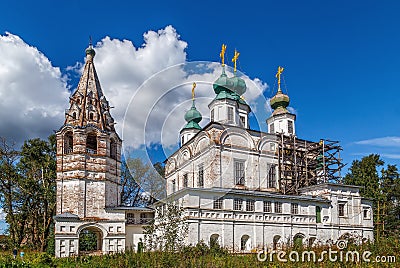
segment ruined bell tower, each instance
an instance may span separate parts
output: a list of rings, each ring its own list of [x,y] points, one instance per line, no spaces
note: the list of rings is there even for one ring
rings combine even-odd
[[[70,107],[65,111],[65,123],[56,134],[57,140],[57,215],[65,213],[71,213],[83,220],[93,218],[107,218],[105,208],[118,206],[120,202],[120,188],[119,184],[121,160],[121,140],[114,128],[114,120],[110,113],[110,106],[102,91],[93,61],[96,53],[91,45],[86,50],[86,61],[83,72],[76,90],[69,99]]]

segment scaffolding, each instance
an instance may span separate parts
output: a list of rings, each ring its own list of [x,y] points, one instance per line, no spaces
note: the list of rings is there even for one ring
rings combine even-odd
[[[328,182],[334,182],[336,183],[341,181],[341,176],[340,172],[344,165],[341,161],[340,152],[342,149],[338,141],[322,140],[318,142],[314,142],[298,139],[293,135],[288,136],[283,134],[277,134],[278,142],[277,152],[279,163],[279,189],[284,194],[299,194],[300,188]]]

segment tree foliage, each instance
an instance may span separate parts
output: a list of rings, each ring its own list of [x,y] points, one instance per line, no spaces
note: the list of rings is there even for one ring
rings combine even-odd
[[[159,175],[159,172],[163,172],[163,168],[159,163],[154,166],[144,163],[142,159],[138,158],[133,158],[126,156],[122,163],[121,172],[121,183],[122,187],[121,198],[121,203],[127,206],[147,206],[164,197],[165,197],[165,183],[164,178]]]
[[[155,209],[155,217],[153,222],[148,226],[144,227],[145,241],[145,246],[147,250],[158,250],[171,252],[181,250],[184,246],[184,241],[187,236],[188,230],[188,224],[185,217],[184,208],[178,205],[176,201],[169,201],[161,205],[157,205]]]
[[[0,192],[3,202],[3,208],[5,213],[7,213],[6,220],[9,225],[9,235],[12,246],[28,246],[34,249],[44,251],[47,247],[49,234],[53,223],[53,216],[55,211],[56,199],[56,186],[55,182],[56,176],[56,164],[55,151],[56,141],[53,134],[47,141],[39,139],[33,139],[25,141],[20,151],[15,150],[13,145],[9,145],[5,139],[2,139],[0,146],[1,155],[0,170],[1,168]]]
[[[383,160],[376,154],[371,154],[359,160],[353,161],[348,173],[344,178],[344,183],[346,184],[362,186],[360,193],[363,197],[369,198],[373,200],[374,208],[374,222],[375,230],[380,230],[380,235],[395,236],[400,239],[400,234],[399,230],[400,226],[400,177],[398,169],[395,165],[388,165],[385,169]]]

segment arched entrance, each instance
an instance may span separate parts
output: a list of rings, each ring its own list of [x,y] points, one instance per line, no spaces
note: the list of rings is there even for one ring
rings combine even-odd
[[[279,248],[281,248],[281,246],[279,242],[281,238],[281,236],[279,235],[275,235],[273,238],[273,249],[275,250]]]
[[[210,237],[210,244],[209,244],[211,248],[214,247],[218,247],[219,245],[219,235],[217,234],[212,234]]]
[[[249,251],[251,248],[251,241],[249,236],[247,235],[243,235],[241,238],[241,250],[244,251]]]
[[[297,234],[293,237],[293,245],[295,248],[299,248],[303,247],[303,240],[305,236],[303,234],[299,233]]]
[[[84,228],[79,232],[79,253],[80,255],[93,254],[101,254],[102,250],[103,242],[103,234],[102,230],[97,227],[93,226],[89,226]]]

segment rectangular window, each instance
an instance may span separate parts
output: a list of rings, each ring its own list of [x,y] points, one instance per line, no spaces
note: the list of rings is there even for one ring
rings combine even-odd
[[[274,123],[273,123],[269,125],[269,129],[270,131],[268,132],[272,133],[275,133],[274,127]]]
[[[245,163],[244,161],[236,160],[234,161],[234,165],[235,171],[234,169],[235,183],[237,185],[244,185],[245,181],[245,173],[244,166],[245,168]]]
[[[368,207],[364,207],[363,210],[363,217],[364,219],[368,219],[372,218],[370,216],[370,209]]]
[[[255,200],[248,199],[247,201],[246,199],[246,211],[254,211],[255,209]]]
[[[232,122],[233,120],[233,108],[232,107],[228,107],[228,121]]]
[[[134,213],[127,213],[126,217],[127,219],[127,224],[135,224],[135,220]]]
[[[321,223],[321,208],[320,206],[316,206],[316,223]]]
[[[216,209],[223,209],[223,198],[214,198],[213,208]]]
[[[274,212],[277,213],[282,213],[282,203],[280,202],[275,202],[274,207]]]
[[[188,174],[184,174],[183,177],[183,187],[186,188],[188,187]]]
[[[345,208],[346,210],[346,204],[344,203],[339,203],[338,205],[338,209],[339,217],[344,217],[346,213]]]
[[[288,121],[288,132],[289,134],[293,134],[293,121],[289,120]]]
[[[272,164],[273,165],[269,165],[268,175],[267,180],[267,187],[270,188],[276,188],[276,165]]]
[[[212,109],[211,112],[211,121],[214,121],[214,109]]]
[[[298,203],[292,203],[291,206],[291,214],[298,214]]]
[[[203,165],[199,165],[198,170],[198,187],[203,187],[204,185],[204,169]]]
[[[243,200],[241,199],[234,199],[234,210],[240,211],[242,210]]]
[[[246,123],[245,118],[244,116],[240,116],[241,124],[242,127],[246,127]]]
[[[272,213],[272,206],[271,201],[264,201],[264,212],[270,213],[271,211]]]

